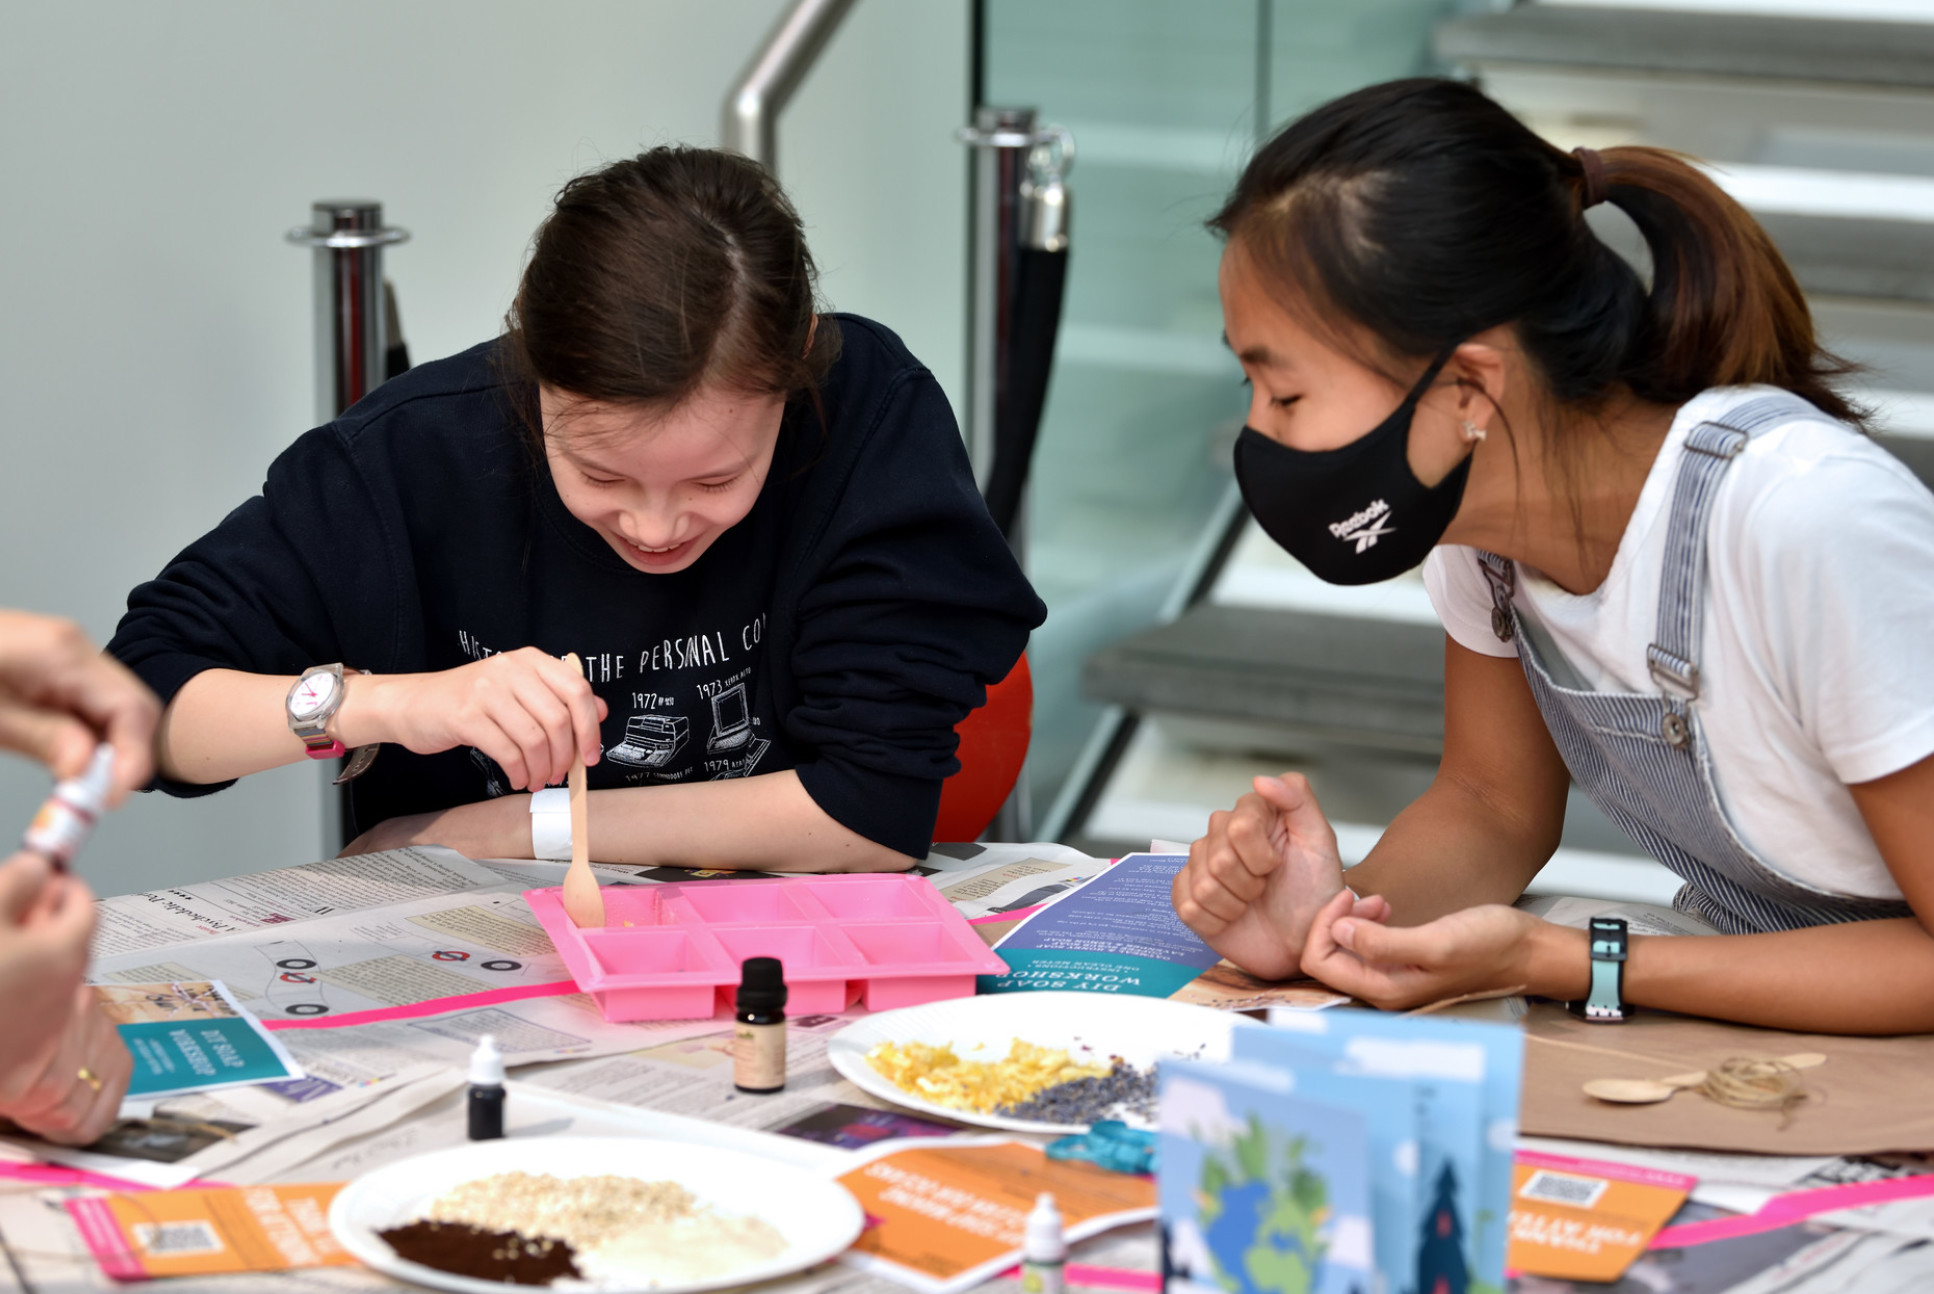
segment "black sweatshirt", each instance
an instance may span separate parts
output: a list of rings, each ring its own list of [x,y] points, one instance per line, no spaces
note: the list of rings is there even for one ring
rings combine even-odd
[[[789,405],[770,473],[752,512],[681,573],[640,573],[563,507],[542,457],[531,448],[489,343],[390,380],[334,422],[304,435],[271,465],[265,487],[133,593],[110,648],[167,702],[186,681],[209,667],[288,676],[330,662],[387,674],[442,670],[529,644],[555,655],[576,650],[609,710],[592,789],[745,776],[794,768],[814,801],[835,820],[878,844],[919,857],[929,845],[942,780],[957,769],[953,728],[1012,666],[1046,612],[981,504],[950,408],[932,375],[880,324],[839,315],[844,350],[821,390],[826,426],[805,398]],[[391,744],[352,788],[357,826],[480,800],[509,790],[497,765],[472,748],[421,757]],[[162,789],[185,796],[221,789],[161,781]]]

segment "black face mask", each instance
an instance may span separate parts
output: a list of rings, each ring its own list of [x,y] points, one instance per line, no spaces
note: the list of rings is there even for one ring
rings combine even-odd
[[[1417,404],[1449,358],[1449,351],[1434,362],[1389,418],[1362,438],[1331,451],[1298,451],[1245,427],[1238,436],[1234,456],[1235,474],[1246,505],[1266,534],[1322,580],[1337,585],[1361,585],[1390,579],[1421,564],[1448,527],[1459,506],[1470,468],[1468,456],[1437,486],[1425,487],[1413,474],[1406,459],[1409,434]]]

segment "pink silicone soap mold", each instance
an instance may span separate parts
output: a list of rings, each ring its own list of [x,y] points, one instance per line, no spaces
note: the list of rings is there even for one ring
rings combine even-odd
[[[580,930],[564,913],[558,887],[528,890],[524,896],[581,988],[593,998],[608,1021],[702,1018],[730,1005],[745,958],[772,955],[783,963],[791,1014],[839,1012],[860,1000],[872,1011],[972,995],[977,974],[1005,974],[1007,967],[923,876],[875,875],[817,876],[604,887],[605,926]]]

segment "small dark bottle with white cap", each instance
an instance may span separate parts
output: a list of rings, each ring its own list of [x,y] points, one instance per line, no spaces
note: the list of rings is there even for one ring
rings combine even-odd
[[[736,996],[736,1025],[734,1037],[734,1084],[740,1092],[764,1094],[783,1090],[786,1080],[786,1032],[784,1008],[789,997],[780,960],[772,957],[752,957],[742,963],[742,981]]]
[[[467,1123],[468,1139],[474,1141],[504,1138],[505,1092],[505,1064],[493,1035],[485,1034],[471,1057],[467,1106]]]

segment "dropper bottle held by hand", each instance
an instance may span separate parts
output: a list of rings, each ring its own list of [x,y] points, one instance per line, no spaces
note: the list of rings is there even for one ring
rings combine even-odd
[[[561,898],[566,913],[577,927],[602,927],[605,923],[604,905],[597,881],[590,867],[588,839],[588,805],[587,772],[580,749],[574,752],[568,779],[571,840],[571,860],[562,887]],[[582,662],[575,652],[563,658],[575,670],[582,672]]]
[[[78,776],[60,781],[30,823],[22,842],[23,849],[42,856],[58,871],[65,871],[105,811],[113,773],[114,753],[110,744],[99,744],[86,770]]]

